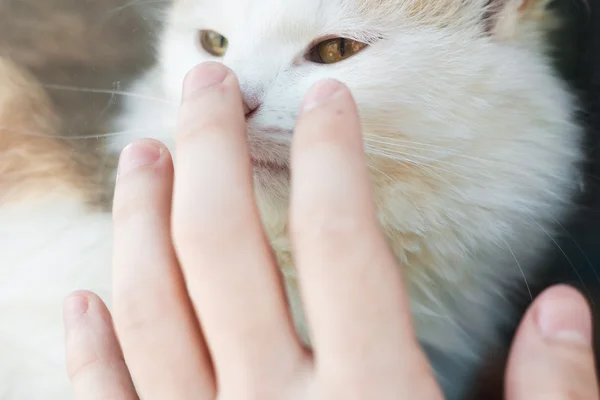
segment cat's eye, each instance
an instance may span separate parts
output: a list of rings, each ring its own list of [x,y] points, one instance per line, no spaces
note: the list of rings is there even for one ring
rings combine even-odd
[[[203,30],[199,32],[199,37],[200,43],[204,50],[210,54],[216,57],[223,57],[227,51],[228,45],[228,40],[222,35],[217,32],[209,30]]]
[[[353,40],[344,38],[332,38],[321,42],[312,48],[307,57],[312,62],[323,64],[333,64],[342,61],[355,55],[367,47],[368,47],[368,44]]]

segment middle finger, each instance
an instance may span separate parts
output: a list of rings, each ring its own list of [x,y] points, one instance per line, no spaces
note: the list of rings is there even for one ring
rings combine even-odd
[[[191,297],[204,329],[207,342],[212,353],[219,380],[248,380],[249,374],[255,382],[257,374],[286,373],[281,362],[292,367],[303,354],[288,314],[281,280],[263,231],[254,198],[252,170],[247,144],[243,105],[237,79],[231,71],[217,63],[206,63],[193,70],[186,78],[184,98],[181,108],[177,144],[176,174],[174,193],[173,226],[174,242],[181,261]]]

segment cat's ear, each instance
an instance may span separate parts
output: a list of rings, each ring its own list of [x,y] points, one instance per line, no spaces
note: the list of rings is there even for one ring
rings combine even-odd
[[[524,26],[538,30],[552,29],[557,22],[553,15],[549,10],[549,5],[552,0],[490,0],[486,21],[486,26],[490,34],[500,39],[508,39],[516,37]]]

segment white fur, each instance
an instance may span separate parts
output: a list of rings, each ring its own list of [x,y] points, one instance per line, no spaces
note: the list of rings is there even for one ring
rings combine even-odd
[[[0,260],[1,270],[0,317],[0,399],[23,400],[67,399],[72,397],[67,378],[64,355],[62,318],[61,314],[63,298],[71,291],[82,289],[93,290],[110,303],[111,216],[107,213],[91,213],[77,195],[63,193],[44,196],[15,205],[5,205],[0,208]]]
[[[311,0],[179,0],[169,13],[158,50],[160,62],[132,87],[132,91],[153,99],[131,98],[117,125],[129,133],[112,143],[117,151],[136,137],[156,137],[171,147],[183,77],[194,65],[212,58],[197,45],[198,29],[216,30],[229,38],[230,48],[222,61],[238,74],[246,101],[262,103],[247,127],[253,158],[288,165],[290,136],[301,100],[311,85],[321,78],[335,77],[349,85],[359,105],[381,222],[406,273],[420,339],[427,348],[466,364],[469,372],[483,351],[492,342],[503,319],[511,318],[507,291],[536,275],[533,265],[542,250],[552,242],[553,225],[567,214],[577,178],[577,163],[581,160],[580,131],[573,121],[574,100],[553,73],[543,51],[542,24],[538,14],[510,10],[497,20],[493,35],[483,30],[484,1],[427,0],[423,1]],[[9,275],[10,290],[3,288],[0,297],[2,315],[1,344],[14,337],[25,350],[8,351],[10,378],[0,368],[0,382],[12,381],[10,399],[63,399],[63,392],[49,390],[57,371],[42,379],[35,369],[23,371],[19,356],[45,357],[59,348],[59,298],[74,288],[93,288],[107,269],[110,236],[105,215],[88,215],[57,200],[45,208],[18,214],[3,209],[0,218],[1,231],[14,233],[15,223],[31,228],[27,235],[2,239],[1,266],[8,265],[5,256],[26,243],[32,256],[19,259],[18,275]],[[295,275],[286,238],[287,181],[256,169],[257,195],[266,228],[293,293]],[[344,62],[330,66],[312,64],[303,58],[311,42],[330,35],[352,37],[373,43],[371,47]],[[464,377],[436,366],[450,397],[460,398]],[[40,296],[34,308],[17,307],[26,296]],[[306,334],[301,312],[296,302],[295,315],[301,333]],[[86,264],[87,276],[77,269]],[[99,237],[98,245],[84,247]],[[97,289],[107,290],[108,280]],[[71,228],[64,230],[66,220]]]

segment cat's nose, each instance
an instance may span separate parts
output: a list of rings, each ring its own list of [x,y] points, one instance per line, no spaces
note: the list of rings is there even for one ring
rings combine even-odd
[[[247,120],[254,115],[261,105],[261,96],[259,90],[253,90],[245,85],[242,85],[242,96],[244,111]]]
[[[244,101],[243,103],[244,111],[246,118],[249,118],[256,110],[256,108],[251,108],[251,106]]]
[[[244,99],[243,104],[245,116],[246,119],[248,119],[254,115],[260,106],[260,102],[249,102]]]

